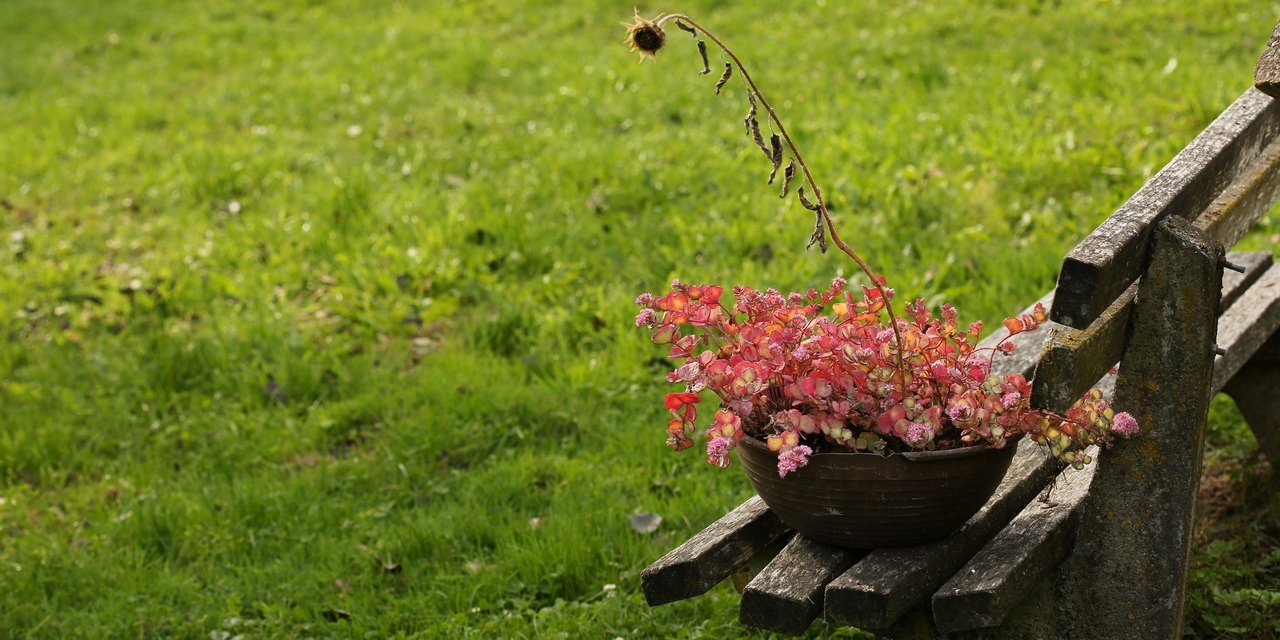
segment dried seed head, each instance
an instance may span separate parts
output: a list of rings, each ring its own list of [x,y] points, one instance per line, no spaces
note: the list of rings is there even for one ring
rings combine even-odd
[[[627,37],[623,42],[629,46],[631,51],[639,51],[642,56],[646,55],[652,59],[656,60],[656,54],[665,44],[666,34],[656,22],[644,19],[636,9],[633,24],[623,23],[628,31]]]

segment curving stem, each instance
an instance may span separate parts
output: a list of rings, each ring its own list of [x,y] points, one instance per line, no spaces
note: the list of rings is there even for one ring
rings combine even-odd
[[[897,317],[893,310],[891,301],[881,281],[865,260],[838,235],[834,222],[828,211],[826,201],[805,160],[771,105],[759,89],[741,61],[731,49],[704,27],[684,14],[670,14],[657,18],[655,23],[659,29],[668,21],[677,20],[699,31],[730,57],[750,90],[767,112],[770,120],[777,128],[814,194],[819,213],[834,244],[857,264],[883,299],[896,343],[900,391],[905,399],[906,392],[906,367],[902,342]]]

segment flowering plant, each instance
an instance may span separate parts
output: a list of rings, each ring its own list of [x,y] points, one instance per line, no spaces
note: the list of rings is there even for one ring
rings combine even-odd
[[[1109,445],[1114,434],[1129,435],[1139,430],[1136,420],[1128,413],[1115,413],[1096,389],[1062,414],[1031,406],[1029,382],[1020,374],[993,375],[992,359],[1015,350],[1012,336],[1037,329],[1045,319],[1044,307],[1003,321],[1008,334],[992,348],[978,349],[979,321],[961,329],[955,309],[945,304],[935,316],[920,299],[905,306],[902,318],[892,308],[893,291],[838,234],[820,189],[785,128],[736,55],[702,26],[678,13],[647,21],[637,13],[625,43],[652,59],[667,44],[663,25],[671,21],[694,37],[706,73],[710,72],[704,35],[730,58],[716,86],[717,95],[737,69],[746,85],[749,107],[743,127],[773,164],[768,181],[773,184],[784,159],[790,159],[782,173],[781,194],[785,198],[799,169],[815,199],[810,201],[802,187],[795,192],[802,206],[817,215],[810,242],[825,251],[827,235],[865,274],[869,283],[856,294],[841,277],[824,290],[788,294],[734,286],[731,301],[725,301],[723,287],[674,281],[666,294],[641,294],[636,324],[651,329],[653,342],[669,346],[668,356],[679,364],[666,378],[686,388],[664,398],[671,417],[667,427],[667,443],[678,452],[693,446],[703,391],[711,392],[721,401],[706,432],[708,463],[724,468],[730,465],[729,452],[745,437],[757,438],[778,454],[778,474],[783,477],[805,464],[816,452],[846,450],[885,454],[915,450],[941,450],[984,444],[999,448],[1023,434],[1048,447],[1052,454],[1078,468],[1091,461],[1084,448],[1094,444]],[[766,146],[757,118],[761,106],[775,130]]]

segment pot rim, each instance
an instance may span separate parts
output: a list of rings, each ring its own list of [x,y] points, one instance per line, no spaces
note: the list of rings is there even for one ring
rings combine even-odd
[[[815,453],[809,456],[810,460],[824,456],[866,456],[884,459],[891,459],[895,457],[901,457],[912,462],[927,462],[946,459],[948,460],[980,455],[998,448],[988,442],[951,449],[926,451],[892,452],[885,454],[857,451],[827,451]],[[749,446],[767,450],[767,444],[752,436],[744,434],[740,442],[749,442]],[[1005,446],[998,449],[1012,446],[1016,447],[1023,434],[1020,434],[1006,441]]]

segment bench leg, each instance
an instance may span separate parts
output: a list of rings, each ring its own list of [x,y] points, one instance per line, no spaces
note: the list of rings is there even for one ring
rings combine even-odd
[[[1254,361],[1247,364],[1233,377],[1224,390],[1236,403],[1255,436],[1263,453],[1271,464],[1274,473],[1280,473],[1280,413],[1276,398],[1280,390],[1280,362],[1270,361]]]
[[[1115,396],[1116,409],[1133,412],[1144,431],[1098,456],[1096,474],[1084,507],[1075,550],[1013,613],[992,637],[1176,638],[1181,636],[1195,501],[1200,476],[1216,335],[1217,298],[1203,292],[1220,291],[1222,246],[1181,219],[1169,219],[1153,230],[1152,257],[1134,313],[1131,336],[1122,360]],[[958,637],[988,637],[981,632]]]

